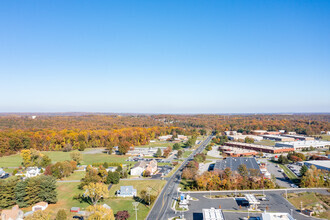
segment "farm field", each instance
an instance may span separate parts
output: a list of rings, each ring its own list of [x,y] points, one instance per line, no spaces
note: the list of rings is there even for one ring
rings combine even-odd
[[[110,162],[123,163],[130,164],[134,162],[129,162],[125,160],[127,160],[129,156],[123,155],[109,155],[105,153],[85,154],[84,155],[85,151],[82,152],[83,158],[81,164],[86,165],[91,164],[97,162]],[[0,157],[0,167],[18,167],[21,165],[22,161],[21,157],[18,153],[14,155]],[[55,163],[60,161],[71,160],[70,155],[71,152],[53,151],[43,151],[42,153],[48,156],[49,156],[52,161],[52,163]]]

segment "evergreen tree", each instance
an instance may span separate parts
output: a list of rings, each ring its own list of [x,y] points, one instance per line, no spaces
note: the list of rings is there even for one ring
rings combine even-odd
[[[49,203],[56,203],[57,201],[56,181],[56,180],[54,177],[50,176],[41,176],[37,178],[40,178],[40,188],[39,197],[41,200],[42,201]]]
[[[66,220],[67,219],[67,215],[64,209],[62,209],[58,211],[56,216],[56,220]]]
[[[16,186],[15,189],[15,195],[18,207],[24,207],[28,206],[27,201],[27,192],[26,194],[27,181],[19,181]]]
[[[15,205],[15,188],[17,181],[17,179],[10,179],[12,180],[0,181],[0,208],[6,208]]]
[[[158,148],[156,153],[155,156],[156,157],[161,157],[162,156],[162,152],[160,148]]]
[[[300,170],[300,174],[303,176],[306,172],[308,169],[309,168],[305,165],[303,165]]]
[[[34,177],[26,180],[27,181],[27,185],[25,190],[26,192],[26,200],[28,205],[33,205],[37,203],[42,201],[39,196],[40,188],[40,180],[38,177]]]

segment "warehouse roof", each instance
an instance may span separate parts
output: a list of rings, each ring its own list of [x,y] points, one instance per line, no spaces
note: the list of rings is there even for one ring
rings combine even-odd
[[[235,157],[236,158],[230,157],[225,158],[227,159],[217,161],[214,167],[214,170],[218,169],[219,170],[223,170],[228,167],[233,171],[237,171],[239,166],[242,164],[245,164],[247,169],[255,169],[259,170],[259,167],[255,158],[251,158]]]

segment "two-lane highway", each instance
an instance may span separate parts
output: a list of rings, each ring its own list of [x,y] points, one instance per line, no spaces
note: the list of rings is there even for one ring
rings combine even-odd
[[[181,179],[181,175],[184,168],[191,159],[197,154],[202,152],[211,140],[213,136],[211,134],[207,139],[203,141],[199,147],[187,158],[184,161],[176,172],[169,179],[167,183],[158,197],[152,209],[149,213],[147,217],[148,220],[160,220],[167,219],[171,213],[173,214],[173,210],[170,209],[173,199],[176,197],[177,193],[177,189]]]

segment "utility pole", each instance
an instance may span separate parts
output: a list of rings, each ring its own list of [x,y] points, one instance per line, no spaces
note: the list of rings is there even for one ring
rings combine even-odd
[[[132,203],[134,207],[133,210],[135,210],[136,218],[136,220],[137,220],[137,210],[138,210],[137,206],[139,205],[139,202],[134,202]]]
[[[291,210],[291,216],[293,219],[293,209],[289,209]]]
[[[302,211],[302,201],[300,202],[301,206],[301,213]]]
[[[150,205],[150,199],[151,187],[147,187],[147,193],[149,200],[149,207]]]

